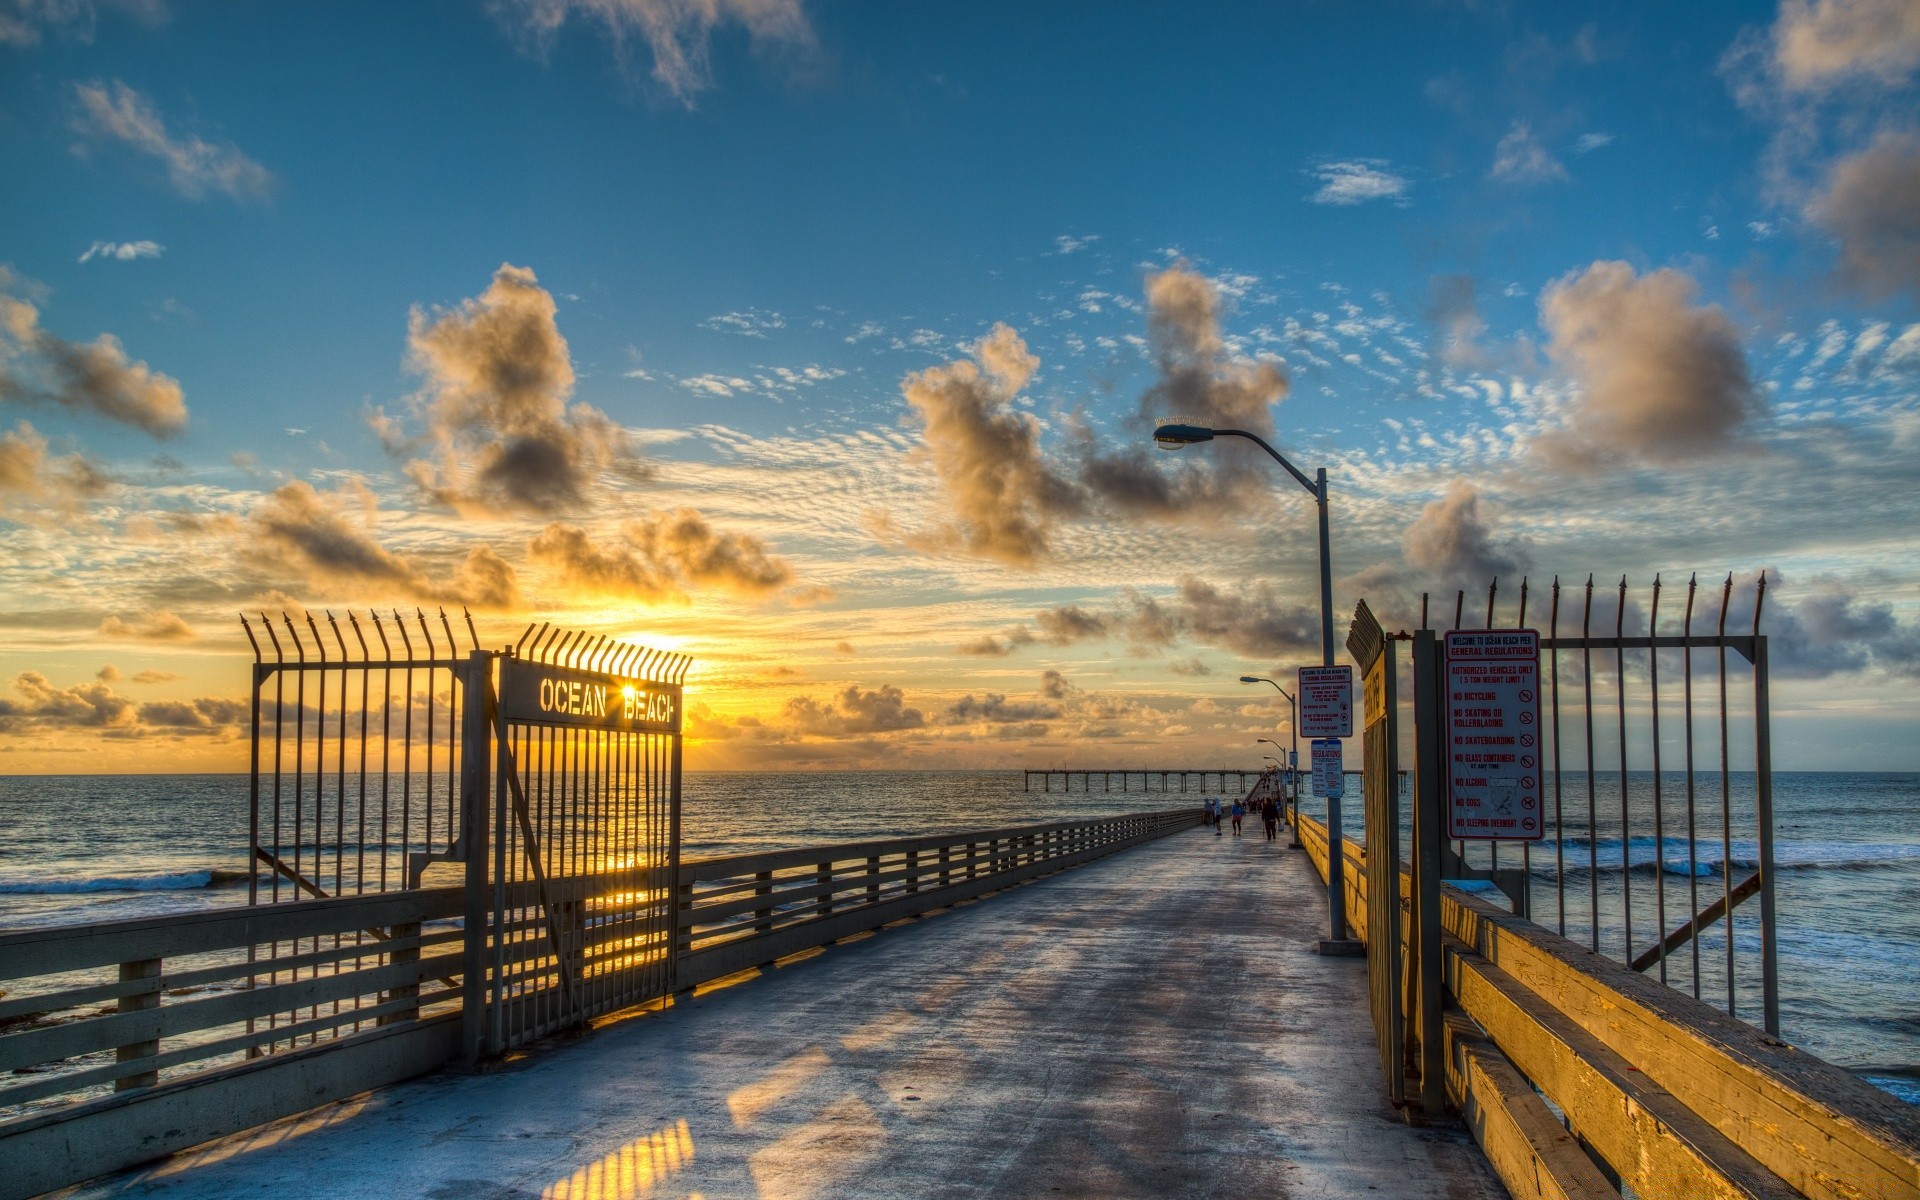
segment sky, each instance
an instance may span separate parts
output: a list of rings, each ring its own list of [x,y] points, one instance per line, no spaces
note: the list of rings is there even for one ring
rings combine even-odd
[[[238,613],[469,609],[489,645],[546,621],[690,654],[687,764],[705,770],[1250,764],[1287,722],[1271,690],[1238,683],[1319,659],[1313,502],[1245,443],[1155,451],[1151,423],[1166,415],[1261,432],[1305,471],[1328,470],[1338,624],[1364,598],[1395,629],[1417,621],[1419,594],[1517,597],[1599,578],[1603,624],[1619,577],[1633,586],[1625,623],[1644,632],[1655,575],[1667,588],[1659,632],[1676,632],[1683,581],[1698,573],[1707,621],[1731,573],[1737,628],[1765,571],[1777,768],[1920,770],[1920,10],[1906,0],[1783,0],[1778,4],[889,4],[857,0],[478,0],[402,5],[192,4],[168,0],[0,0],[0,774],[244,770],[248,669]]]

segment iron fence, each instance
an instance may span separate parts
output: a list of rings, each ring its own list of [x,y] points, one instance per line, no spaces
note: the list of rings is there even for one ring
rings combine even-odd
[[[1759,632],[1766,588],[1764,572],[1751,587],[1751,612],[1730,632],[1734,611],[1747,603],[1731,573],[1718,588],[1703,589],[1694,575],[1677,605],[1657,575],[1639,605],[1624,576],[1616,587],[1551,585],[1543,615],[1525,579],[1504,614],[1497,580],[1488,586],[1485,610],[1469,615],[1467,594],[1456,590],[1451,624],[1435,623],[1430,595],[1422,595],[1419,628],[1441,637],[1450,629],[1526,628],[1541,616],[1545,839],[1504,849],[1499,842],[1452,842],[1444,875],[1495,880],[1513,895],[1518,912],[1619,961],[1779,1033],[1779,1002],[1767,641]],[[1757,896],[1759,912],[1740,909]]]

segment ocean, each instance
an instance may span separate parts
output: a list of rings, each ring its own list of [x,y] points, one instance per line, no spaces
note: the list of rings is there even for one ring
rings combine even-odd
[[[1775,778],[1782,1027],[1787,1040],[1920,1105],[1920,774],[1780,773]],[[243,775],[0,777],[0,930],[188,912],[246,903],[247,781]],[[684,784],[683,855],[695,857],[850,840],[1116,814],[1199,803],[1201,793],[1025,792],[1020,771],[1004,772],[688,773]],[[1642,938],[1649,937],[1656,890],[1665,886],[1670,927],[1684,918],[1689,873],[1707,900],[1720,888],[1717,808],[1691,864],[1680,842],[1633,838],[1627,848],[1630,871],[1621,871],[1619,829],[1602,818],[1587,837],[1572,811],[1559,855],[1567,864],[1567,933],[1584,939],[1589,889],[1597,890],[1608,913],[1622,888],[1631,890]],[[1532,848],[1534,920],[1558,928],[1560,896],[1550,882],[1556,847],[1551,840]],[[1757,962],[1757,903],[1740,909],[1734,936],[1743,962]],[[1724,940],[1703,938],[1703,993],[1711,1000],[1725,977],[1712,974]],[[1671,982],[1686,989],[1691,958],[1681,953],[1671,962]],[[1736,869],[1752,863],[1751,836],[1731,845]],[[1356,796],[1345,804],[1348,834],[1360,836]],[[1586,875],[1590,845],[1602,868],[1597,882]],[[1620,929],[1603,922],[1603,949],[1618,941]],[[1275,903],[1320,902],[1319,897],[1275,896]],[[1629,788],[1644,796],[1649,778],[1642,774]],[[1518,854],[1509,847],[1502,863],[1518,866]],[[1604,791],[1598,809],[1619,808]],[[1743,789],[1735,782],[1735,810],[1740,813]]]

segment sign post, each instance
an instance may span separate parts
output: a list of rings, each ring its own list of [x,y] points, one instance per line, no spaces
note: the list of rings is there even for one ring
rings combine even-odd
[[[1447,834],[1448,838],[1492,840],[1540,840],[1544,835],[1541,787],[1539,634],[1534,630],[1449,631],[1445,643]]]

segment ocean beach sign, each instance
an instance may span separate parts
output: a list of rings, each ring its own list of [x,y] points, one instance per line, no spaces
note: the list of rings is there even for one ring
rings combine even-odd
[[[510,722],[652,732],[678,733],[681,728],[681,687],[516,659],[508,659],[502,663],[501,700],[503,716]]]
[[[1447,719],[1448,838],[1536,841],[1545,834],[1541,798],[1541,753],[1539,634],[1533,630],[1450,631],[1445,640],[1445,696]]]

